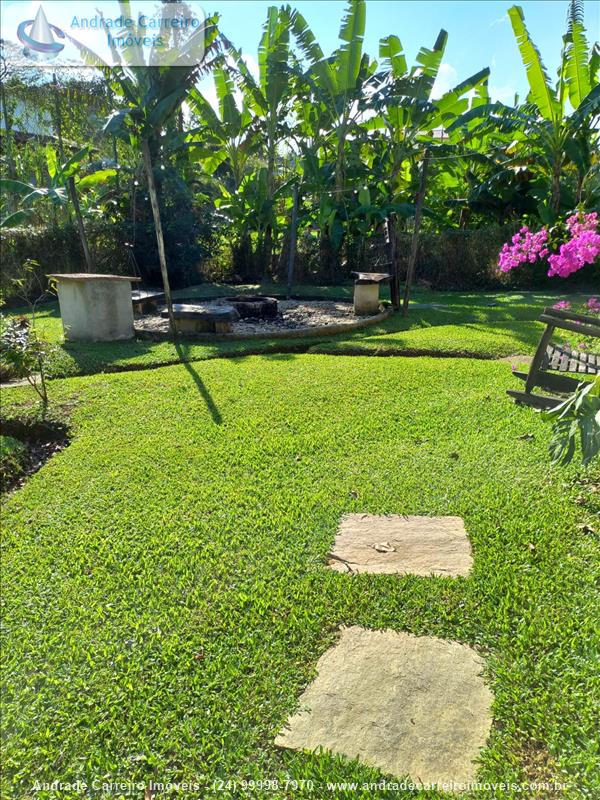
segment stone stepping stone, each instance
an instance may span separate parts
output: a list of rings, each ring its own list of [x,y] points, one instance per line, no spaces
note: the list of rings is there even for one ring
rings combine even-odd
[[[348,514],[342,518],[328,562],[330,569],[345,572],[360,572],[384,574],[413,574],[423,576],[460,576],[469,574],[472,564],[471,548],[463,520],[455,516],[436,517],[395,515],[379,516],[364,514]]]
[[[399,778],[410,777],[414,782],[429,783],[463,784],[474,780],[477,767],[474,761],[485,744],[492,724],[491,707],[493,696],[481,677],[483,662],[470,647],[428,636],[422,637],[388,630],[374,631],[355,626],[342,629],[340,641],[322,656],[317,665],[317,677],[299,699],[300,710],[290,718],[274,743],[280,747],[311,752],[319,748],[363,762]]]

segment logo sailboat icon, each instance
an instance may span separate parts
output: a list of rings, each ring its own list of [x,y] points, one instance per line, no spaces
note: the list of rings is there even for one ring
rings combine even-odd
[[[50,59],[54,58],[64,49],[64,45],[55,41],[53,34],[64,40],[65,34],[61,29],[49,23],[48,22],[41,4],[34,20],[27,20],[19,24],[17,31],[17,37],[22,42],[25,47],[26,51],[34,51],[42,55],[43,58]]]

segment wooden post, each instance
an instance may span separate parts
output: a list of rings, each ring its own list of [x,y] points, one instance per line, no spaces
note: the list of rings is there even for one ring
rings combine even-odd
[[[406,316],[408,312],[409,299],[414,275],[418,247],[419,233],[422,215],[422,210],[426,188],[426,180],[430,154],[429,150],[426,149],[421,170],[420,183],[416,201],[414,228],[411,244],[411,249],[409,258],[404,295],[402,313]]]
[[[299,194],[298,189],[298,185],[294,183],[293,192],[293,201],[291,219],[291,226],[288,262],[287,279],[287,299],[291,298],[295,259],[297,242],[298,203]]]
[[[153,166],[148,140],[142,139],[141,146],[152,209],[156,235],[159,257],[159,261],[164,290],[166,306],[170,324],[171,331],[174,341],[177,337],[177,330],[173,310],[172,297],[168,275],[166,257],[160,210],[154,177]]]
[[[0,58],[1,69],[0,70],[0,100],[4,122],[5,147],[7,164],[7,169],[8,177],[13,180],[17,179],[17,174],[13,152],[12,120],[8,110],[5,89],[5,80],[8,75],[8,69],[6,66],[6,60],[3,55]],[[11,192],[6,192],[7,204],[7,209],[10,215],[17,210],[16,196]]]
[[[387,220],[387,230],[389,250],[391,279],[390,284],[390,291],[392,306],[397,311],[400,307],[399,272],[397,256],[397,241],[396,218],[395,213],[390,213]]]
[[[74,210],[78,232],[84,255],[86,270],[89,274],[94,272],[94,266],[88,242],[74,179],[73,177],[69,177],[66,182],[68,194]],[[53,76],[53,81],[55,88],[54,98],[55,104],[56,121],[57,137],[58,141],[60,158],[63,164],[66,160],[62,135],[62,123],[60,103],[58,92],[58,84],[55,73]]]
[[[115,183],[117,194],[120,195],[121,188],[120,183],[118,149],[117,138],[113,133],[111,135],[113,154],[113,159],[115,163],[116,174],[115,177]],[[109,86],[107,86],[108,99],[111,107],[114,108],[114,94]]]
[[[94,267],[85,229],[77,192],[75,185],[74,178],[70,176],[67,180],[68,192],[74,209],[77,226],[86,265],[86,270],[89,274],[94,272]]]

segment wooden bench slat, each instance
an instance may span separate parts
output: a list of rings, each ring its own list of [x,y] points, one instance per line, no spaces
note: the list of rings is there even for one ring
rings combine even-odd
[[[557,347],[553,347],[552,360],[550,366],[551,369],[556,370],[559,368],[560,359],[562,354],[560,348]]]
[[[547,348],[541,368],[542,371],[563,371],[576,372],[584,374],[594,374],[600,371],[600,356],[595,354],[577,350],[572,350],[570,344],[560,345],[550,344]]]
[[[553,355],[553,348],[551,344],[547,346],[542,362],[540,369],[545,370],[549,368]]]

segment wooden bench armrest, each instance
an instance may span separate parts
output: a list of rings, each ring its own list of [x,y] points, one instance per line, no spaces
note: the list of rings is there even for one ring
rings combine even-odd
[[[563,323],[567,322],[573,324],[580,324],[584,326],[590,326],[598,331],[593,335],[600,336],[600,318],[591,315],[583,314],[546,307],[540,319],[540,320],[548,323],[560,328],[565,327]],[[569,330],[573,330],[573,328],[566,328]]]

